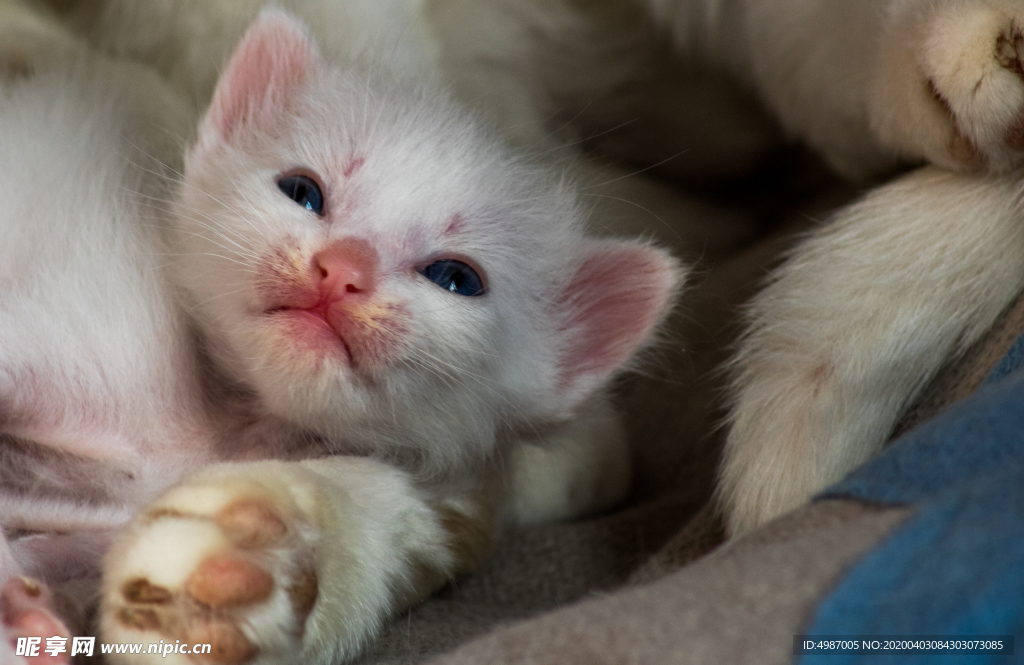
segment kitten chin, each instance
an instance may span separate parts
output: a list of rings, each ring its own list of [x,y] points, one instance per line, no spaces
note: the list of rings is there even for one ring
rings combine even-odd
[[[218,84],[189,154],[176,205],[177,275],[221,371],[255,390],[270,413],[354,447],[391,455],[410,451],[441,468],[488,456],[510,434],[568,420],[646,342],[670,303],[679,281],[680,267],[668,254],[639,242],[592,240],[583,233],[584,215],[568,173],[529,161],[505,145],[496,133],[441,91],[391,73],[377,62],[371,72],[356,62],[326,62],[302,25],[278,10],[265,10],[241,41]]]

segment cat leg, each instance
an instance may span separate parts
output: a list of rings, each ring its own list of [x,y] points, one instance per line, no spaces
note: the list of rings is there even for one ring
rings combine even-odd
[[[869,102],[872,127],[883,141],[909,156],[924,157],[937,164],[962,171],[982,168],[1003,172],[1024,161],[1024,5],[1015,0],[920,0],[894,3],[873,77]]]
[[[489,548],[493,524],[490,506],[473,489],[447,491],[420,487],[403,471],[369,459],[340,457],[302,462],[266,462],[218,465],[201,472],[148,506],[116,541],[106,559],[101,612],[101,633],[107,642],[211,643],[213,652],[205,659],[170,653],[168,662],[266,663],[338,663],[354,656],[388,616],[426,597],[460,572],[473,568]],[[124,656],[114,662],[143,662],[147,657]]]
[[[976,342],[1024,286],[1024,212],[1021,205],[1021,185],[1015,179],[958,175],[928,167],[877,190],[842,213],[797,248],[749,308],[750,323],[736,359],[733,401],[718,494],[732,535],[750,529],[802,503],[880,450],[898,419],[943,364]]]
[[[508,497],[506,509],[508,518],[520,524],[540,524],[577,518],[609,509],[622,501],[630,488],[632,464],[625,432],[618,415],[604,396],[598,396],[587,406],[575,420],[541,437],[519,441],[510,451],[507,466]]]

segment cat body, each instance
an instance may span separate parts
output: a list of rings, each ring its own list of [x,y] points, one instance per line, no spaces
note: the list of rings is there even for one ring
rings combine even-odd
[[[681,269],[668,255],[643,243],[585,237],[586,214],[567,170],[527,158],[431,79],[379,54],[324,57],[301,24],[276,10],[256,14],[215,88],[178,175],[180,140],[195,133],[196,109],[152,77],[120,72],[121,63],[78,52],[79,65],[46,63],[50,37],[28,44],[28,68],[3,89],[15,102],[4,108],[12,188],[5,190],[5,313],[2,370],[3,452],[38,483],[4,475],[1,520],[10,541],[3,550],[4,629],[9,639],[45,629],[69,634],[49,604],[48,590],[14,577],[25,572],[55,583],[94,576],[95,560],[105,549],[99,615],[101,641],[211,643],[218,662],[332,662],[355,655],[385,619],[480,562],[509,506],[526,520],[562,517],[600,508],[622,496],[629,471],[620,429],[602,391],[609,379],[647,341],[675,293]],[[59,205],[40,206],[17,196],[54,175],[45,165],[60,154]]]
[[[815,148],[837,172],[855,178],[883,176],[900,164],[928,161],[936,165],[899,178],[837,214],[798,245],[747,309],[747,328],[734,359],[729,424],[717,496],[731,534],[741,534],[803,503],[881,449],[903,414],[939,370],[976,342],[1023,287],[1019,167],[1024,150],[1024,6],[1010,0],[885,0],[851,3],[782,0],[689,2],[649,0],[648,4],[684,56],[723,70],[757,93],[788,134]]]
[[[0,430],[0,513],[6,534],[38,534],[0,543],[0,577],[5,582],[19,574],[45,575],[56,585],[95,570],[112,531],[131,515],[132,507],[145,504],[202,462],[216,459],[189,331],[163,272],[158,218],[148,199],[164,197],[164,182],[147,174],[175,161],[179,148],[172,136],[188,130],[193,117],[184,103],[145,67],[96,57],[74,38],[19,4],[0,5],[3,29],[23,39],[3,41],[18,52],[4,63],[17,65],[2,78],[0,124],[3,128],[2,244],[0,278]],[[20,596],[9,584],[5,592],[5,619]],[[0,660],[6,663],[14,657],[6,638],[0,646]]]

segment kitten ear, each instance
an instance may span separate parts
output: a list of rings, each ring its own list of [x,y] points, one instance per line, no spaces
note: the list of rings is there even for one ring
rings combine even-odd
[[[668,312],[685,276],[681,264],[666,252],[638,242],[603,240],[589,242],[578,262],[575,272],[556,303],[554,311],[558,321],[563,344],[559,367],[558,395],[567,410],[573,408],[606,383],[650,338],[654,330]]]
[[[271,8],[263,10],[246,32],[233,54],[216,87],[211,105],[200,131],[201,141],[219,140],[229,142],[246,129],[268,131],[272,122],[289,104],[292,97],[304,87],[320,62],[320,56],[304,25],[283,11]]]

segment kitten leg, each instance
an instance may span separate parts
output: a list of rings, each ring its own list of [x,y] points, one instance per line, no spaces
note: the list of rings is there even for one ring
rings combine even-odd
[[[488,505],[472,492],[421,488],[403,471],[368,459],[341,457],[293,463],[269,462],[218,465],[205,470],[149,505],[117,540],[106,558],[100,627],[107,642],[211,643],[214,652],[197,662],[240,663],[336,663],[354,656],[389,615],[425,598],[457,574],[475,566],[489,546],[493,522]],[[189,656],[170,654],[168,662],[195,662]],[[124,657],[114,662],[143,662],[144,657]]]
[[[629,490],[632,468],[625,432],[618,416],[604,396],[599,396],[572,422],[542,437],[518,442],[509,452],[507,513],[510,519],[521,524],[538,524],[577,518],[606,510],[621,502]]]
[[[912,156],[925,156],[934,163],[958,170],[981,168],[1002,172],[1024,161],[1024,5],[1014,0],[936,0],[896,3],[881,45],[869,101],[872,125],[883,141]]]
[[[750,323],[735,363],[736,378],[719,493],[732,535],[750,529],[806,501],[810,496],[841,477],[881,448],[901,414],[946,361],[975,343],[1024,286],[1024,220],[1020,183],[1011,178],[966,177],[931,168],[918,171],[870,194],[800,245],[749,309]]]

